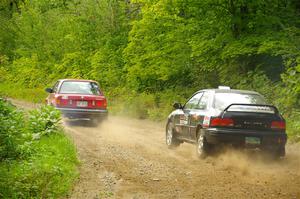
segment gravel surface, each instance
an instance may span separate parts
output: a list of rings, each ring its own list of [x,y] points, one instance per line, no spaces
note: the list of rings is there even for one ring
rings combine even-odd
[[[287,158],[277,161],[273,161],[260,156],[256,153],[227,150],[217,156],[208,158],[200,161],[195,154],[195,146],[188,144],[183,144],[174,150],[167,149],[165,143],[164,124],[117,117],[110,117],[108,121],[103,122],[100,127],[94,128],[86,126],[81,122],[66,122],[66,130],[75,143],[82,163],[80,168],[81,176],[68,198],[291,198],[300,199],[300,145],[287,145]]]
[[[227,150],[216,156],[200,161],[195,154],[195,146],[188,144],[183,144],[174,150],[168,149],[165,144],[165,124],[139,120],[116,117],[110,117],[97,128],[89,127],[87,123],[75,121],[65,121],[64,124],[68,134],[75,144],[81,161],[80,169],[80,176],[73,189],[67,198],[81,199],[120,198],[130,198],[134,199],[147,198],[242,198],[275,198],[300,199],[300,144],[287,144],[287,155],[283,160],[273,161],[261,156],[257,153]],[[16,105],[25,109],[31,109],[39,106],[24,101],[10,100]]]

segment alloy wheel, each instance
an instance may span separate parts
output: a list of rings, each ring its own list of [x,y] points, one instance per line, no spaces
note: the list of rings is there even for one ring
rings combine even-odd
[[[172,144],[173,134],[172,126],[169,124],[168,125],[166,139],[167,146],[168,144],[170,146]]]
[[[203,134],[200,134],[198,140],[198,144],[197,151],[199,155],[202,155],[204,152],[204,138]]]

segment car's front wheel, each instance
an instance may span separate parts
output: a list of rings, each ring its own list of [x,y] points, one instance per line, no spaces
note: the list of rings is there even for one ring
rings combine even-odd
[[[174,131],[173,126],[171,122],[168,122],[166,129],[166,143],[169,149],[170,148],[174,148],[179,146],[180,145],[180,141],[174,136]]]

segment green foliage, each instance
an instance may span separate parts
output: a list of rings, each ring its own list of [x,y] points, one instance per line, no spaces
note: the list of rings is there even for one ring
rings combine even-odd
[[[29,117],[29,121],[28,130],[33,133],[33,135],[34,139],[38,139],[42,136],[48,135],[46,136],[48,136],[54,133],[57,133],[60,129],[59,123],[61,118],[60,116],[60,112],[54,109],[53,107],[49,106],[43,106],[39,109],[30,111]]]
[[[182,102],[183,103],[187,97],[191,95],[194,92],[191,90],[187,90],[184,88],[176,90],[169,90],[162,92],[158,92],[154,94],[150,93],[140,93],[124,91],[119,91],[117,99],[110,93],[107,94],[112,99],[110,102],[110,112],[114,114],[120,114],[125,116],[136,117],[134,118],[144,119],[149,118],[153,120],[157,120],[161,121],[165,120],[168,115],[172,109],[172,104],[177,101]]]
[[[52,108],[45,106],[38,110],[33,110],[27,115],[16,109],[13,105],[0,98],[0,174],[0,198],[56,198],[67,192],[72,184],[77,175],[76,168],[77,160],[75,147],[63,133],[61,128],[59,127],[60,113]]]
[[[36,99],[40,102],[45,95],[40,90],[60,78],[84,78],[98,80],[109,99],[113,112],[120,112],[141,118],[164,118],[170,109],[172,101],[176,98],[182,99],[198,89],[227,85],[232,87],[259,91],[266,96],[269,101],[277,105],[287,118],[298,118],[294,113],[299,110],[300,80],[299,58],[300,40],[300,5],[298,0],[279,0],[275,2],[268,0],[201,0],[137,0],[131,1],[109,0],[47,0],[15,1],[5,0],[0,2],[0,93],[29,100]],[[13,90],[8,88],[12,85],[17,85]],[[291,127],[299,129],[296,124]],[[33,92],[37,88],[39,92]]]
[[[161,93],[156,93],[155,96],[157,106],[152,108],[153,109],[148,109],[148,114],[150,119],[154,120],[165,121],[167,116],[168,116],[173,109],[173,105],[175,101],[176,102],[184,103],[187,99],[194,91],[190,90],[180,89],[176,90],[168,90]]]
[[[300,54],[294,59],[290,60],[288,64],[290,65],[286,73],[282,74],[282,77],[283,81],[287,86],[288,87],[284,90],[288,93],[288,95],[289,105],[294,105],[299,108],[300,102],[299,98],[300,94]]]
[[[5,83],[0,83],[0,96],[4,96],[22,100],[27,101],[38,103],[44,103],[46,98],[47,94],[48,93],[44,92],[44,88],[25,88],[25,86],[10,82],[3,82]]]
[[[0,83],[2,83],[8,80],[8,73],[7,68],[6,68],[8,64],[8,60],[7,56],[3,55],[2,57],[0,54]]]
[[[298,110],[297,110],[290,114],[288,118],[289,118],[287,125],[288,132],[289,138],[292,141],[296,142],[300,142],[300,133],[299,135],[300,125],[299,121],[300,117],[300,111]]]
[[[79,175],[75,167],[78,163],[74,146],[67,137],[60,133],[49,136],[43,137],[38,142],[34,142],[31,147],[34,152],[33,154],[24,160],[20,161],[14,160],[8,163],[0,162],[0,170],[1,174],[0,179],[0,198],[58,198],[68,192],[72,186],[74,179]]]
[[[19,155],[18,147],[24,142],[24,138],[22,136],[25,132],[25,128],[23,121],[24,121],[23,114],[23,113],[16,110],[15,109],[11,104],[7,104],[4,100],[0,98],[0,124],[1,122],[0,129],[0,161],[2,161],[8,159],[14,159],[18,158],[20,154]]]
[[[142,9],[143,15],[142,19],[134,22],[133,27],[129,35],[129,42],[124,52],[125,54],[125,58],[127,62],[125,66],[128,72],[127,79],[130,87],[139,92],[145,91],[150,92],[162,91],[166,88],[171,88],[177,85],[187,86],[190,83],[186,81],[186,77],[191,69],[191,61],[190,56],[191,52],[191,48],[188,44],[189,29],[187,28],[183,19],[177,16],[175,12],[170,12],[167,3],[160,2],[151,6],[146,6]]]
[[[12,73],[15,74],[12,78],[11,76],[11,81],[16,82],[21,86],[28,88],[35,88],[43,82],[45,78],[45,73],[44,75],[40,69],[39,71],[37,56],[33,56],[29,58],[23,57],[14,61],[12,65]]]
[[[154,108],[155,106],[156,108],[154,95],[149,95],[145,93],[140,94],[136,93],[126,93],[126,95],[121,96],[111,102],[111,112],[123,115],[125,115],[141,119],[145,119],[149,117],[148,112],[148,110]]]

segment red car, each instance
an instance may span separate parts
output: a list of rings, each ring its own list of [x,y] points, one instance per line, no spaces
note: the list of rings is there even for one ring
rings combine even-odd
[[[72,119],[88,119],[93,122],[97,123],[102,120],[106,118],[108,113],[107,108],[107,101],[105,97],[99,87],[99,84],[95,81],[91,80],[71,79],[61,79],[56,82],[53,88],[47,88],[46,90],[49,94],[46,100],[46,104],[53,106],[58,110],[60,110],[65,117]]]

